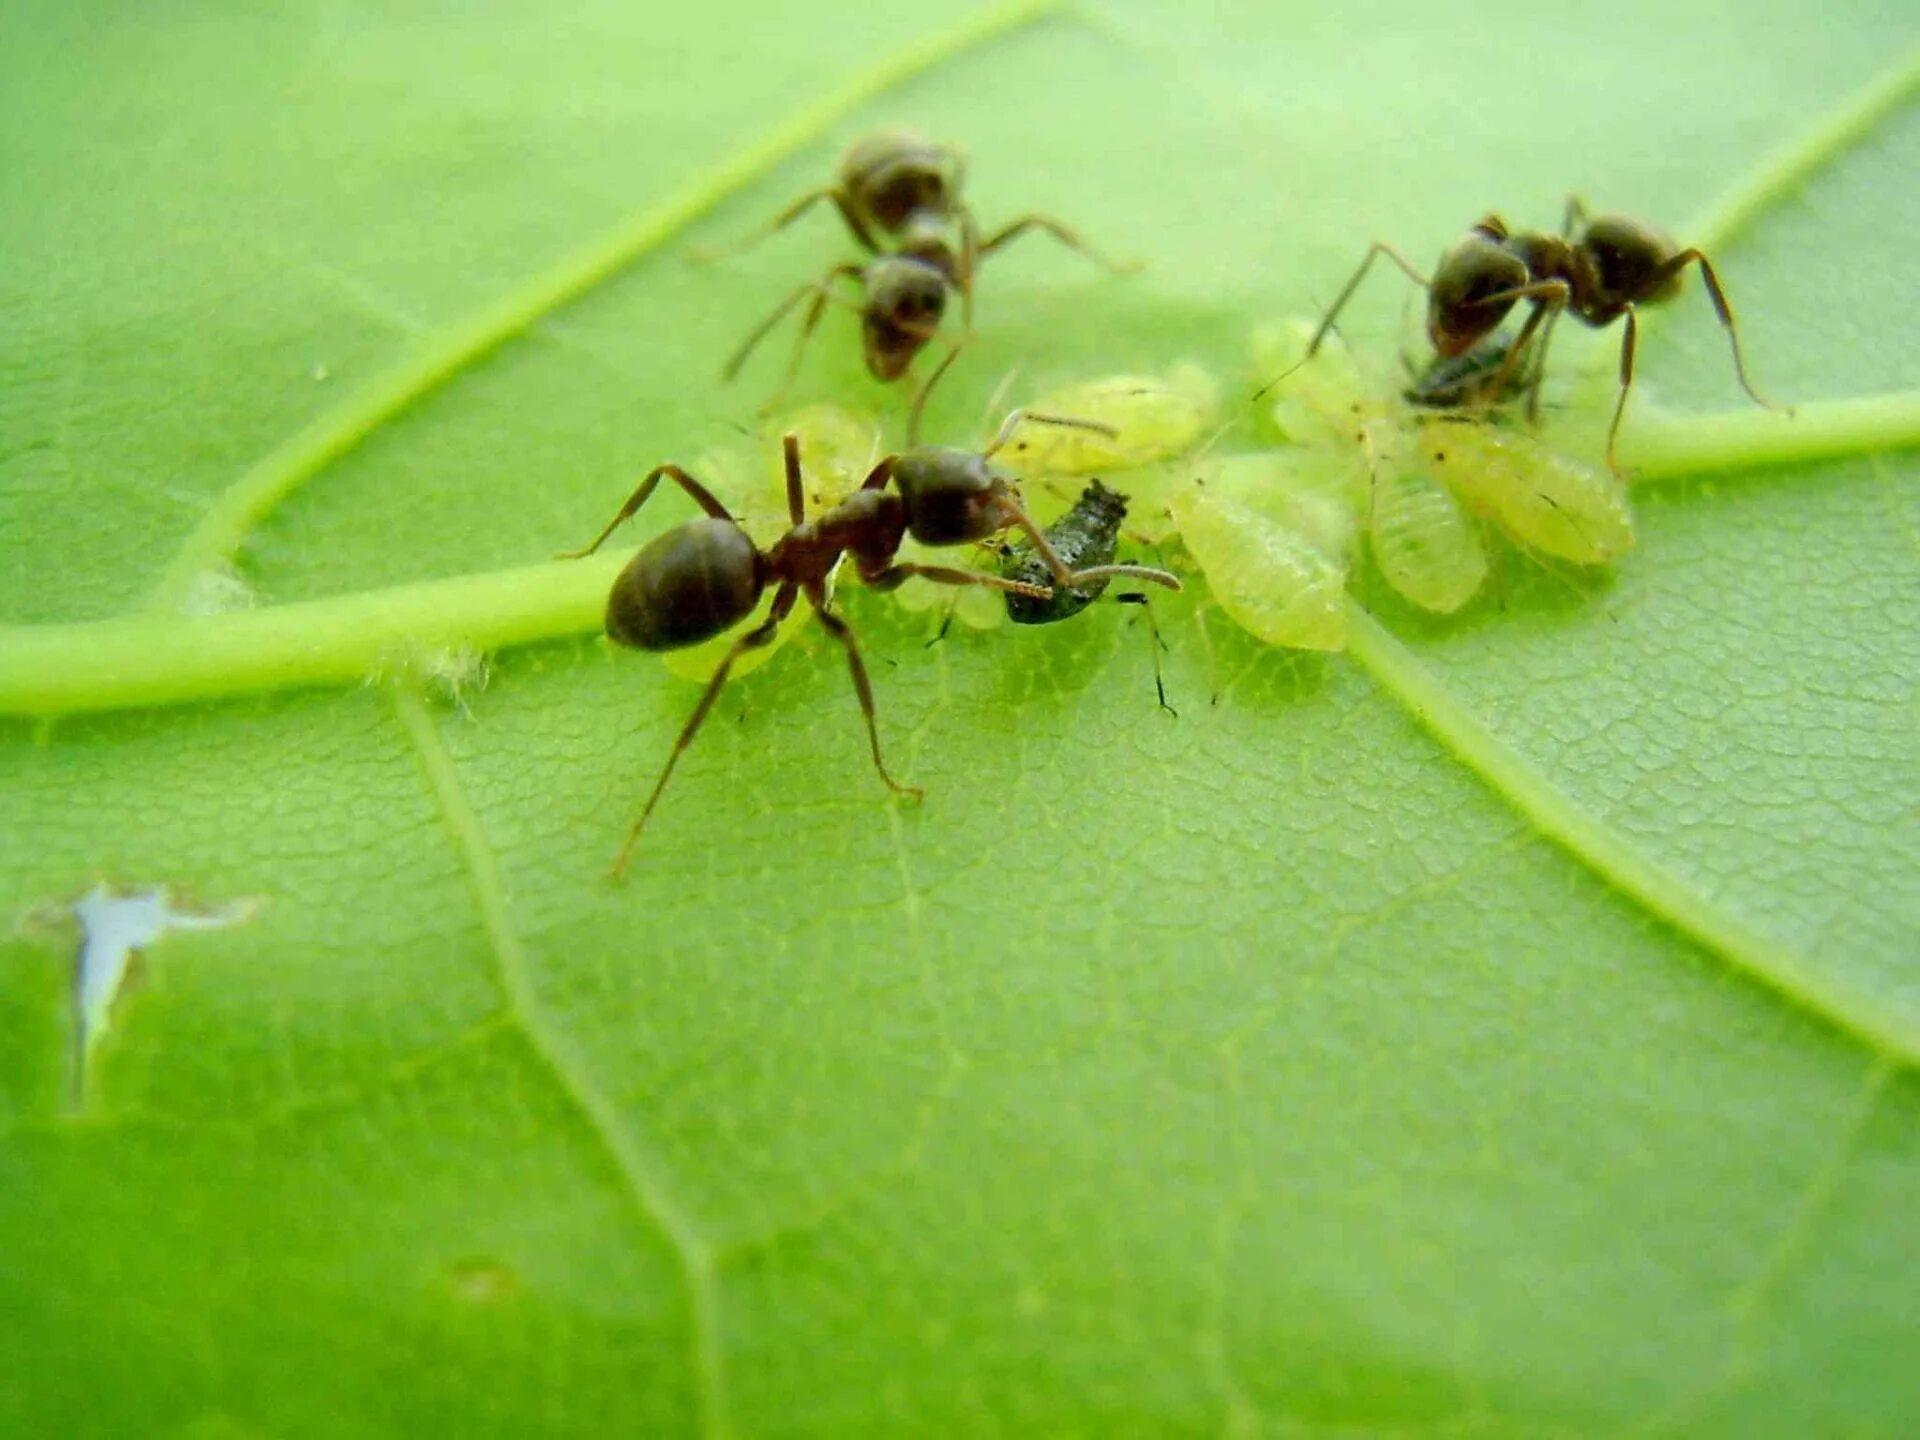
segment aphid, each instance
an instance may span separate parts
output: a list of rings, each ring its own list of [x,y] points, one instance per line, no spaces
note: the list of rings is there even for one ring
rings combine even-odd
[[[782,441],[790,529],[763,550],[719,500],[688,472],[672,463],[653,468],[591,544],[562,558],[589,556],[651,497],[662,478],[672,479],[707,516],[675,527],[644,545],[615,579],[607,603],[606,632],[615,643],[642,650],[667,651],[694,645],[727,631],[752,614],[765,590],[775,588],[765,619],[733,642],[684,725],[661,774],[612,869],[619,875],[683,752],[691,744],[740,655],[771,643],[803,594],[823,626],[843,646],[868,731],[873,762],[883,781],[897,793],[920,793],[892,779],[881,757],[870,682],[851,628],[831,609],[826,584],[843,555],[851,555],[863,584],[885,591],[916,575],[945,584],[1026,592],[1044,600],[1053,589],[978,572],[899,561],[898,550],[908,535],[927,545],[948,546],[978,541],[1011,526],[1020,527],[1047,560],[1055,584],[1067,586],[1106,576],[1127,575],[1179,585],[1173,577],[1132,565],[1073,568],[1061,560],[1022,506],[1014,486],[988,466],[992,451],[918,450],[880,458],[855,494],[808,521],[798,439],[789,433]],[[1017,411],[1002,428],[1002,438],[1021,420]]]
[[[1776,408],[1751,385],[1740,348],[1735,319],[1713,265],[1698,248],[1679,249],[1668,237],[1639,221],[1619,215],[1588,217],[1578,197],[1571,197],[1560,234],[1512,232],[1498,215],[1487,215],[1444,253],[1430,281],[1391,247],[1376,241],[1326,313],[1307,348],[1314,354],[1376,257],[1384,254],[1428,293],[1427,332],[1442,358],[1460,357],[1496,329],[1518,301],[1529,301],[1529,311],[1493,385],[1497,390],[1508,369],[1523,362],[1537,330],[1540,344],[1529,391],[1529,416],[1537,414],[1538,383],[1553,325],[1565,310],[1596,330],[1625,317],[1620,357],[1619,391],[1606,442],[1607,464],[1617,472],[1616,442],[1634,372],[1638,330],[1636,305],[1660,303],[1675,295],[1686,266],[1698,265],[1718,318],[1729,335],[1737,377],[1750,398],[1766,408]]]
[[[1310,327],[1295,320],[1279,334],[1256,337],[1256,350],[1262,365],[1287,363],[1288,371],[1273,408],[1274,419],[1285,435],[1327,456],[1348,456],[1349,497],[1364,519],[1375,562],[1392,589],[1423,608],[1444,614],[1457,610],[1477,593],[1488,572],[1487,557],[1475,523],[1458,500],[1424,464],[1410,463],[1417,415],[1392,390],[1362,370],[1339,336],[1331,336],[1311,358],[1303,358]]]
[[[1408,404],[1421,409],[1493,410],[1530,388],[1536,377],[1508,362],[1516,339],[1510,330],[1498,330],[1454,357],[1434,355],[1400,393]]]
[[[1121,528],[1127,514],[1128,498],[1092,479],[1072,507],[1044,531],[1059,557],[1075,570],[1110,565],[1114,560]],[[1011,589],[1003,594],[1009,620],[1022,625],[1050,624],[1074,617],[1099,598],[1109,585],[1109,579],[1102,577],[1055,588],[1047,599]],[[1004,578],[1036,586],[1046,583],[1052,574],[1045,558],[1029,545],[1016,541],[1002,552],[999,572]],[[1167,701],[1159,659],[1161,644],[1148,597],[1142,591],[1115,594],[1114,601],[1144,607],[1159,705],[1170,713],[1175,713]],[[1169,572],[1155,571],[1161,583],[1178,590],[1179,582]]]
[[[1490,517],[1518,543],[1534,551],[1582,565],[1609,565],[1632,548],[1635,538],[1624,487],[1613,473],[1551,450],[1526,431],[1440,417],[1420,421],[1417,452],[1410,461],[1426,465],[1469,507]]]
[[[959,191],[965,168],[956,151],[913,135],[885,132],[856,143],[843,159],[837,185],[804,197],[775,220],[770,230],[782,228],[823,197],[834,203],[857,241],[874,257],[861,263],[844,262],[830,267],[819,280],[800,286],[751,332],[726,365],[723,378],[732,379],[764,337],[801,301],[811,298],[783,380],[790,383],[828,303],[839,304],[860,316],[868,372],[884,382],[898,379],[939,330],[951,293],[960,296],[965,326],[971,330],[974,280],[980,263],[1029,231],[1040,230],[1112,270],[1133,268],[1107,261],[1058,220],[1035,212],[1020,217],[983,239]],[[857,302],[835,292],[834,285],[850,280],[860,285]]]
[[[1332,652],[1345,648],[1347,634],[1345,593],[1350,553],[1356,527],[1349,480],[1340,467],[1295,451],[1275,451],[1209,460],[1171,500],[1183,543],[1206,575],[1212,595],[1237,623],[1268,644]]]
[[[1105,427],[1101,429],[1024,426],[1008,443],[1005,450],[1028,479],[1110,473],[1168,460],[1189,451],[1200,442],[1220,411],[1218,386],[1207,372],[1190,362],[1174,366],[1165,377],[1121,374],[1066,385],[1030,402],[1033,412],[1074,416]]]

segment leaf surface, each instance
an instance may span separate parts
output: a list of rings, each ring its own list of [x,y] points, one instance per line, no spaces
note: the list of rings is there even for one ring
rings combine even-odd
[[[1123,0],[1089,9],[781,6],[404,9],[12,6],[0,21],[0,617],[0,902],[22,919],[0,948],[0,1424],[7,1434],[651,1433],[1910,1434],[1920,1423],[1912,1287],[1920,1180],[1920,596],[1915,461],[1920,130],[1907,8],[1694,10],[1331,9],[1288,18]],[[1162,606],[1170,719],[1131,610],[923,642],[932,619],[842,586],[876,679],[883,743],[924,804],[891,801],[871,772],[838,650],[811,627],[722,699],[618,889],[603,874],[697,691],[590,636],[609,570],[538,563],[589,538],[648,464],[737,443],[779,360],[721,388],[718,363],[766,308],[847,248],[824,213],[742,257],[691,269],[683,250],[742,234],[824,176],[845,139],[887,123],[965,140],[983,221],[1048,209],[1145,272],[1113,277],[1032,238],[986,267],[976,345],[934,407],[933,432],[964,438],[1011,367],[1023,392],[1193,359],[1242,394],[1253,326],[1325,304],[1373,238],[1424,261],[1485,209],[1550,226],[1566,192],[1710,236],[1759,383],[1802,408],[1797,433],[1750,416],[1698,285],[1650,327],[1629,424],[1665,474],[1636,493],[1637,547],[1598,580],[1501,556],[1498,592],[1447,621],[1420,616],[1363,575],[1348,654],[1268,650],[1210,606],[1204,583]],[[71,1093],[75,931],[46,917],[102,880],[256,908],[247,924],[155,941]],[[802,374],[806,394],[898,414],[834,315]],[[1372,276],[1343,328],[1354,346],[1402,344],[1405,282]],[[255,614],[195,628],[175,613],[232,550]],[[1556,336],[1557,365],[1605,376],[1618,334]],[[508,646],[450,693],[445,645]],[[1822,458],[1769,463],[1828,431]]]

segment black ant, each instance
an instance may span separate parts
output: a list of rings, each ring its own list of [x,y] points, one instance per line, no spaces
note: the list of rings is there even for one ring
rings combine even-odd
[[[800,286],[749,334],[722,371],[727,381],[735,377],[758,344],[796,304],[811,296],[781,387],[790,383],[828,303],[840,304],[860,315],[868,371],[883,382],[898,379],[939,330],[951,292],[961,296],[964,326],[971,331],[974,278],[980,263],[1030,230],[1044,230],[1065,245],[1116,271],[1135,268],[1106,260],[1058,220],[1038,213],[1023,215],[982,240],[970,209],[960,197],[966,162],[956,149],[910,133],[884,132],[858,140],[843,156],[836,185],[807,194],[736,250],[785,227],[823,198],[832,202],[858,243],[874,257],[862,263],[844,262],[830,267],[819,280]],[[832,286],[842,280],[858,281],[862,294],[857,302],[835,293]]]
[[[1638,332],[1636,305],[1662,302],[1674,296],[1686,266],[1697,263],[1717,315],[1730,338],[1738,380],[1751,399],[1766,408],[1776,408],[1752,386],[1744,364],[1733,313],[1709,258],[1697,248],[1679,249],[1668,237],[1635,219],[1614,214],[1589,218],[1579,197],[1569,197],[1560,234],[1512,232],[1498,215],[1487,215],[1444,253],[1430,281],[1389,245],[1376,241],[1334,302],[1310,342],[1307,353],[1311,357],[1376,257],[1383,253],[1429,294],[1427,334],[1441,358],[1460,357],[1496,328],[1518,301],[1530,301],[1531,309],[1490,387],[1497,392],[1539,329],[1540,345],[1529,387],[1528,417],[1537,419],[1539,384],[1552,327],[1564,310],[1596,330],[1625,317],[1619,372],[1619,394],[1607,436],[1607,463],[1617,474],[1616,441],[1633,378]]]
[[[1025,419],[1068,424],[1080,423],[1015,410],[985,452],[921,448],[881,458],[855,493],[810,522],[807,518],[797,435],[783,437],[790,530],[762,552],[723,504],[683,468],[669,463],[652,469],[590,546],[559,558],[588,556],[648,501],[662,478],[672,479],[708,517],[676,526],[644,545],[615,579],[606,604],[606,633],[616,644],[654,652],[688,647],[719,635],[750,615],[768,586],[778,587],[765,620],[733,642],[688,718],[642,811],[612,867],[618,877],[684,750],[689,747],[741,654],[769,644],[803,593],[825,628],[843,646],[866,724],[874,763],[883,781],[896,793],[922,793],[893,779],[881,758],[870,682],[851,628],[828,605],[826,582],[844,554],[851,554],[862,583],[879,590],[891,590],[915,575],[948,585],[976,585],[1048,600],[1054,587],[972,571],[898,561],[897,552],[907,535],[929,547],[975,543],[1011,526],[1023,530],[1046,561],[1053,584],[1062,587],[1127,575],[1181,588],[1176,577],[1146,567],[1115,565],[1076,568],[1064,561],[1024,510],[1013,482],[994,473],[987,462]]]

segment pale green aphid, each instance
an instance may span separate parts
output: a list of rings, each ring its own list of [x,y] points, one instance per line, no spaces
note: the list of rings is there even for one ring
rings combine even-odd
[[[1587,464],[1552,450],[1524,430],[1477,423],[1451,423],[1435,417],[1418,423],[1418,460],[1430,466],[1462,500],[1500,525],[1516,542],[1538,552],[1585,566],[1611,563],[1633,547],[1634,533],[1623,484],[1602,466]]]
[[[1010,470],[1026,478],[1102,476],[1174,458],[1198,445],[1219,414],[1219,387],[1211,375],[1190,361],[1173,366],[1164,377],[1121,374],[1070,384],[1025,403],[1030,411],[1094,422],[1112,429],[1112,434],[1031,422],[1020,426],[1000,452]]]
[[[775,421],[767,430],[768,439],[747,452],[732,448],[706,452],[690,468],[729,508],[758,546],[768,547],[790,527],[779,436],[798,434],[810,515],[831,507],[856,490],[882,454],[880,425],[874,419],[828,404],[809,405]],[[738,638],[730,631],[694,646],[661,654],[668,672],[686,680],[707,681]],[[807,607],[796,607],[769,645],[742,653],[733,666],[735,678],[763,666],[808,621]]]
[[[1337,334],[1330,333],[1311,359],[1303,359],[1314,325],[1299,319],[1255,335],[1254,350],[1262,372],[1285,376],[1276,383],[1273,420],[1291,440],[1347,455],[1376,563],[1387,582],[1409,601],[1433,612],[1452,613],[1473,597],[1485,580],[1489,564],[1477,527],[1453,491],[1444,486],[1426,460],[1421,442],[1422,419],[1405,403],[1394,386],[1364,372]]]
[[[1241,626],[1268,644],[1325,651],[1343,650],[1347,637],[1345,590],[1356,519],[1348,478],[1338,465],[1309,459],[1300,451],[1274,451],[1209,460],[1192,468],[1188,482],[1170,502],[1184,545],[1205,574],[1214,599]]]

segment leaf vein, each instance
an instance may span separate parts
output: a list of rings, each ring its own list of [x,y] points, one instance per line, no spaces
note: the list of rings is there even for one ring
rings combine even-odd
[[[681,1268],[687,1290],[692,1332],[693,1364],[704,1435],[725,1434],[717,1300],[712,1251],[692,1217],[663,1180],[660,1158],[650,1153],[555,1030],[533,984],[519,940],[510,925],[497,860],[475,814],[467,802],[452,760],[421,694],[407,685],[390,687],[401,726],[419,756],[457,856],[468,877],[510,1011],[531,1048],[612,1165],[637,1216],[666,1240]]]
[[[1727,913],[1637,849],[1625,836],[1580,808],[1546,776],[1483,723],[1364,608],[1351,603],[1349,654],[1464,766],[1530,821],[1535,830],[1635,903],[1744,974],[1858,1040],[1878,1055],[1909,1065],[1920,1059],[1920,1027],[1907,1017],[1881,1015],[1871,998],[1832,978]]]
[[[1058,0],[1008,0],[980,11],[962,23],[918,41],[831,90],[673,196],[593,240],[483,311],[427,340],[318,417],[246,471],[215,502],[163,570],[148,608],[175,611],[197,575],[229,559],[248,531],[309,478],[365,440],[377,428],[534,325],[542,317],[580,298],[809,144],[857,107],[964,51],[1038,19],[1053,10]]]

